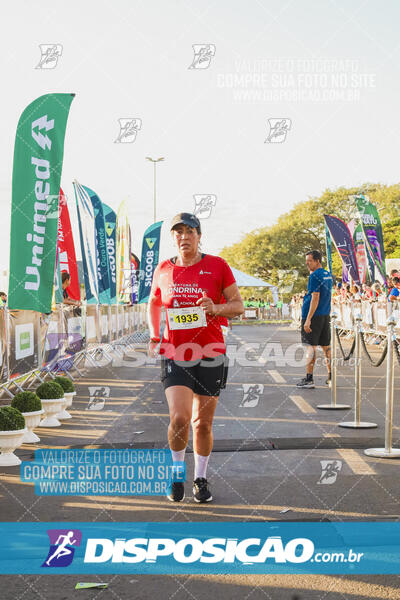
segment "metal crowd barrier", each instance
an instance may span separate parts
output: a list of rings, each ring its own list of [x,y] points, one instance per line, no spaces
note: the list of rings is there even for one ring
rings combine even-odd
[[[377,427],[376,423],[361,421],[361,384],[362,362],[361,347],[365,351],[372,366],[379,367],[386,358],[386,394],[384,447],[364,449],[364,453],[369,456],[381,458],[400,458],[400,448],[393,448],[394,376],[394,355],[400,366],[400,344],[397,340],[396,329],[398,334],[400,330],[400,302],[396,301],[390,302],[384,300],[376,302],[360,301],[332,302],[331,321],[331,404],[320,404],[317,408],[334,410],[349,409],[349,405],[337,404],[337,340],[342,353],[342,357],[347,361],[354,353],[354,420],[337,423],[341,427],[358,429],[373,428]],[[384,344],[383,351],[379,360],[374,360],[369,356],[365,339],[369,334],[371,341],[378,340]],[[354,338],[352,347],[346,357],[341,346],[339,332],[344,333]],[[301,325],[301,303],[291,303],[291,310],[292,322],[296,327]]]
[[[147,304],[133,305],[101,305],[90,304],[79,307],[60,305],[51,314],[41,314],[34,311],[10,310],[5,307],[0,308],[0,389],[13,397],[10,388],[14,387],[18,390],[28,387],[35,381],[42,382],[47,376],[54,377],[59,371],[68,372],[73,380],[73,374],[81,375],[82,364],[97,367],[102,359],[112,360],[114,354],[122,356],[125,348],[147,339],[146,328],[146,316]]]
[[[400,302],[397,301],[389,302],[386,299],[372,302],[364,300],[360,301],[349,301],[341,302],[336,299],[332,299],[332,311],[334,310],[337,315],[337,325],[339,329],[350,331],[354,331],[355,321],[355,314],[361,314],[361,326],[365,334],[373,334],[386,336],[387,332],[387,321],[390,315],[394,317],[394,329],[400,331]],[[290,304],[290,315],[294,326],[300,326],[301,320],[301,303]]]

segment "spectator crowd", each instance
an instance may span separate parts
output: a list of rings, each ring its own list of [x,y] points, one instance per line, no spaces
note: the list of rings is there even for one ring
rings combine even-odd
[[[400,272],[394,268],[390,274],[386,274],[387,286],[385,286],[376,280],[372,285],[366,284],[357,285],[342,281],[335,282],[332,292],[332,300],[336,302],[343,302],[350,301],[355,302],[362,301],[377,302],[388,301],[390,302],[396,299],[400,299]],[[306,291],[293,295],[291,302],[291,306],[302,304]]]

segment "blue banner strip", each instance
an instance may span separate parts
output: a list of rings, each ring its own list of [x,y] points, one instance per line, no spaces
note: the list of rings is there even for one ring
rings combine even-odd
[[[344,522],[340,523],[276,522],[235,523],[231,522],[166,522],[162,523],[134,522],[115,523],[87,522],[1,523],[0,574],[153,574],[230,574],[274,573],[279,574],[400,574],[400,522]]]

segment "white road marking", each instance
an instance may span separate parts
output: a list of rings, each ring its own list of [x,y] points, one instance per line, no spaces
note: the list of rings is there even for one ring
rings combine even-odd
[[[339,454],[345,461],[353,472],[353,473],[363,475],[373,475],[377,472],[364,460],[362,456],[352,449],[336,449]]]
[[[289,397],[303,413],[315,413],[317,412],[305,399],[300,396],[296,395],[290,395]]]
[[[274,370],[267,370],[267,372],[271,377],[274,381],[276,383],[286,383],[285,379],[282,376],[278,371]]]

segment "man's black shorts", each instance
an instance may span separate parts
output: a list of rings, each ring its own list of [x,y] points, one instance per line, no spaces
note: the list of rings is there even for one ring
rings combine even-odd
[[[305,320],[303,319],[301,323],[301,340],[303,344],[308,344],[314,346],[329,346],[331,341],[330,326],[330,315],[314,315],[311,320],[311,332],[307,334],[304,330],[304,326]]]
[[[189,387],[196,394],[208,396],[218,396],[220,392],[225,386],[228,368],[228,358],[224,355],[220,355],[212,358],[204,358],[200,361],[177,361],[170,359],[161,357],[161,380],[165,389],[171,386],[179,385]]]

